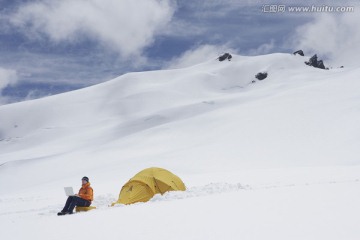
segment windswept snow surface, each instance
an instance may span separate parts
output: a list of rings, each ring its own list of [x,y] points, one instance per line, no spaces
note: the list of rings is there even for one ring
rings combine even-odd
[[[36,100],[0,106],[0,239],[150,239],[313,239],[360,240],[360,146],[360,68],[349,68],[322,70],[306,66],[303,62],[309,58],[285,54],[271,54],[257,57],[234,56],[232,61],[220,62],[214,59],[189,68],[126,74],[103,84],[67,93]],[[153,166],[165,168],[182,178],[188,189],[184,192],[174,192],[155,196],[150,202],[124,206],[107,207],[116,199],[123,184],[140,170]],[[79,187],[80,179],[85,175],[89,177],[95,190],[94,211],[61,217],[56,216],[66,200],[63,190],[65,186]],[[254,82],[256,73],[268,71],[268,79]]]

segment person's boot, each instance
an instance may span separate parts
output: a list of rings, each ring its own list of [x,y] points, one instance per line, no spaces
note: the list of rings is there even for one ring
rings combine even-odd
[[[67,213],[63,211],[59,212],[56,214],[59,216],[65,215]]]

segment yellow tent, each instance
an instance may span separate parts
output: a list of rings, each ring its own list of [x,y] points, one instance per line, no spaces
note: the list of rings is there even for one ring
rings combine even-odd
[[[138,202],[146,202],[150,200],[154,195],[158,193],[163,194],[169,191],[183,191],[186,189],[184,184],[181,179],[172,173],[164,169],[152,167],[144,170],[140,172],[133,177],[123,186],[120,192],[118,201],[112,204],[113,207],[116,204],[130,204]]]

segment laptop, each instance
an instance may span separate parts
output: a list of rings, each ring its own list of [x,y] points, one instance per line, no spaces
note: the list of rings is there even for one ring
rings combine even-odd
[[[74,192],[72,187],[64,187],[65,192],[66,196],[75,196]]]

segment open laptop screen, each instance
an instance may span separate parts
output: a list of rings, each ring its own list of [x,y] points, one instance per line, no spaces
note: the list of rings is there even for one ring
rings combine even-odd
[[[72,187],[64,187],[65,192],[66,196],[74,196],[75,195]]]

